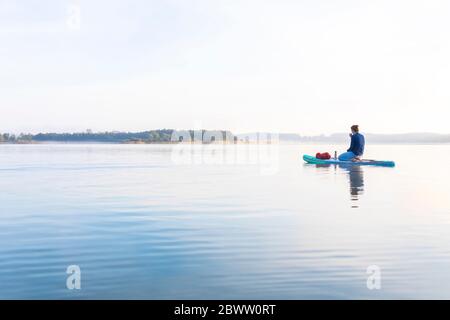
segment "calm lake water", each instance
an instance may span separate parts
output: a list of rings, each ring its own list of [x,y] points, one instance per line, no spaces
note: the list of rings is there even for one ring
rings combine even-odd
[[[339,299],[422,298],[450,298],[450,174],[447,165],[450,161],[450,146],[411,145],[407,146],[368,146],[367,157],[396,161],[398,167],[320,167],[304,164],[300,155],[327,151],[344,150],[346,146],[270,145],[187,146],[183,149],[170,145],[0,145],[0,298],[80,299],[141,298],[158,299],[273,299],[335,298]],[[81,290],[69,290],[66,286],[68,265],[78,265],[81,270]],[[379,267],[380,290],[368,290],[367,283],[369,266]],[[440,159],[433,165],[430,155],[439,155]]]

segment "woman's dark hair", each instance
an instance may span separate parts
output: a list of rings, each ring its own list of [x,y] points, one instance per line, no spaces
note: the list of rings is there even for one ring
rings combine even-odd
[[[352,127],[351,125],[351,130],[358,133],[359,131],[359,126],[357,125],[353,125]]]

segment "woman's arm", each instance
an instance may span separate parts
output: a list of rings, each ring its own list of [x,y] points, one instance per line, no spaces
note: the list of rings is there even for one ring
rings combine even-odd
[[[355,141],[355,139],[354,135],[351,135],[351,141],[350,148],[346,151],[348,152],[352,151],[354,147]]]

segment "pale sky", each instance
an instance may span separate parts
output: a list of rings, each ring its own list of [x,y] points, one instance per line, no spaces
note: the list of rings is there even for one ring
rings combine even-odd
[[[292,132],[307,134],[343,132],[352,124],[360,124],[363,131],[372,133],[431,132],[449,133],[450,105],[450,1],[426,0],[317,0],[313,1],[289,0],[63,0],[0,0],[0,132],[77,131],[91,129],[95,131],[118,130],[136,131],[163,128],[188,129],[229,129],[234,132],[265,131]]]

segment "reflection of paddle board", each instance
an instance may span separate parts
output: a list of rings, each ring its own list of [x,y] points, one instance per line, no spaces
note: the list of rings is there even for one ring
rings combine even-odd
[[[327,164],[348,165],[368,165],[377,166],[394,167],[396,162],[390,161],[367,160],[364,159],[360,161],[343,161],[332,159],[328,160],[318,159],[315,157],[307,155],[303,155],[303,160],[311,164]]]

